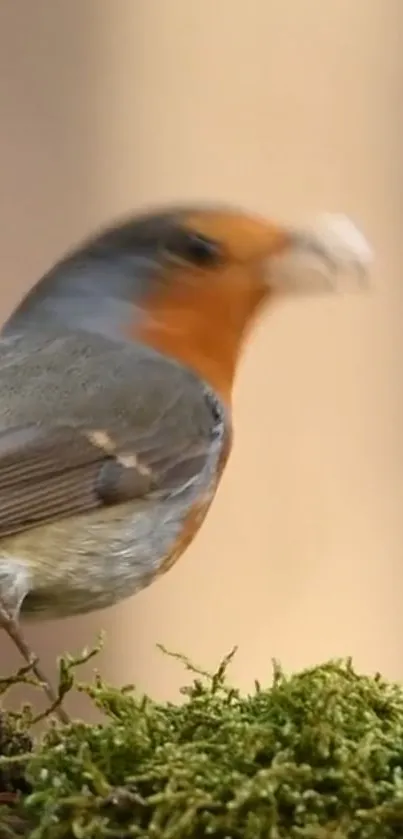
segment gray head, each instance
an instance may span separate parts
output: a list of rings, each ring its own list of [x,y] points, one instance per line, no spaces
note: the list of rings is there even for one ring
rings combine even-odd
[[[131,217],[119,222],[84,241],[52,267],[23,299],[5,325],[3,334],[32,330],[84,329],[120,339],[131,330],[136,319],[140,321],[157,295],[197,284],[217,295],[228,294],[222,310],[229,319],[241,310],[235,294],[242,294],[246,319],[256,305],[268,296],[302,292],[315,293],[335,290],[340,268],[364,268],[369,256],[365,243],[353,226],[343,217],[329,217],[321,228],[306,231],[263,220],[243,212],[222,207],[169,207]]]

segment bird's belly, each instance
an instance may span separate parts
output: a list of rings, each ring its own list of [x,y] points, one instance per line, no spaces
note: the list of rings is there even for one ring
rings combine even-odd
[[[182,498],[177,500],[130,503],[49,524],[3,540],[0,546],[0,571],[2,559],[9,564],[12,558],[27,568],[31,583],[30,589],[22,604],[21,617],[28,619],[60,617],[88,612],[107,607],[149,585],[157,575],[172,563],[192,539],[188,537],[183,544],[181,537],[192,507],[191,500]],[[204,515],[198,515],[192,535],[196,532]]]

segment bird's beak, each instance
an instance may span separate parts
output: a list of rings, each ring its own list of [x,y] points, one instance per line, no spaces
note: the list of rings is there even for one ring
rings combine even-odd
[[[267,281],[271,292],[282,294],[316,294],[338,291],[345,280],[350,288],[363,289],[368,288],[368,276],[373,254],[366,240],[349,219],[340,215],[325,215],[319,219],[318,223],[307,229],[290,228],[284,238],[281,250],[271,256],[267,262]]]

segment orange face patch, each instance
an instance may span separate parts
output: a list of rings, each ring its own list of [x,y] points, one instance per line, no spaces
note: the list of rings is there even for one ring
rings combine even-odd
[[[148,300],[146,318],[133,337],[190,367],[212,386],[217,393],[227,402],[231,391],[242,339],[246,328],[266,294],[263,283],[253,279],[245,266],[227,266],[212,274],[204,271],[202,276],[184,269],[183,276],[169,278],[167,287]]]
[[[208,211],[187,215],[183,220],[183,230],[195,233],[217,244],[223,255],[213,267],[169,260],[161,267],[165,274],[164,280],[145,302],[146,318],[130,336],[147,344],[191,368],[213,387],[216,392],[226,403],[230,402],[234,377],[244,335],[259,308],[269,293],[265,275],[267,257],[285,248],[289,242],[288,235],[283,229],[246,215]]]

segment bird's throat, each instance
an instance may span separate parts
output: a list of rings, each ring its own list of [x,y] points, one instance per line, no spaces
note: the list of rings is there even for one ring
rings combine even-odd
[[[165,300],[162,296],[154,301],[153,305],[147,307],[147,312],[136,330],[135,338],[182,363],[193,370],[212,387],[217,394],[228,406],[231,402],[233,386],[238,362],[247,329],[260,303],[258,296],[248,295],[235,309],[233,300],[213,295],[209,289],[202,295],[199,288],[196,301],[190,290],[175,297],[171,294]]]

